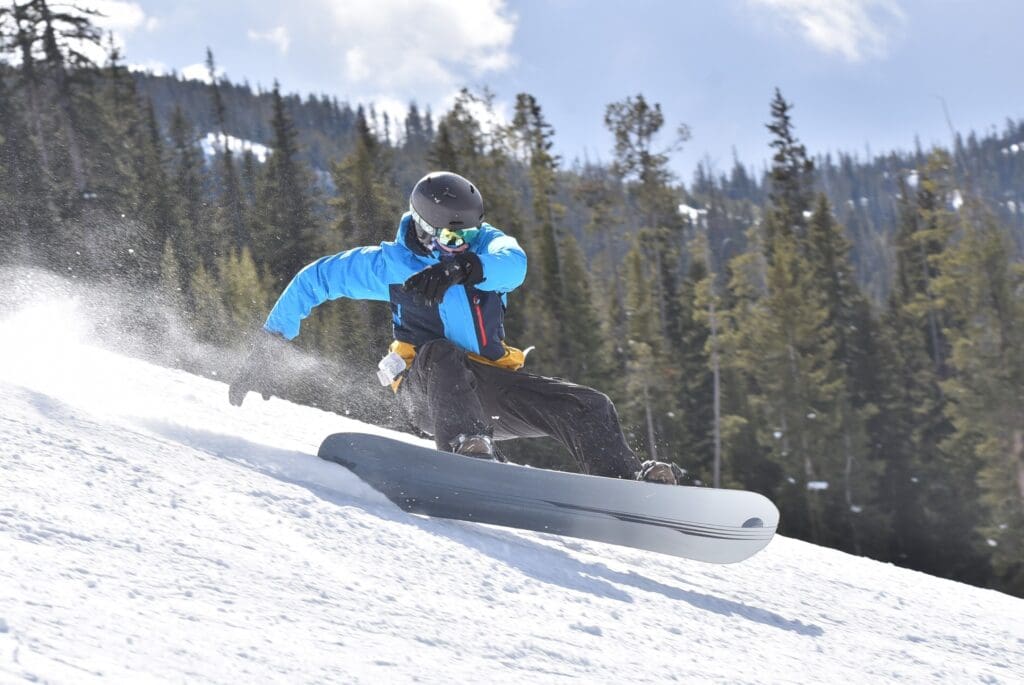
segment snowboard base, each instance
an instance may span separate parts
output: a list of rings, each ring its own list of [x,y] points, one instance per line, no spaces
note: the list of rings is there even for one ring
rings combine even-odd
[[[713,563],[740,562],[764,548],[774,535],[780,517],[777,509],[766,497],[747,491],[666,485],[560,472],[461,456],[369,434],[341,433],[325,438],[318,453],[321,458],[342,465],[407,512],[562,535],[643,549]]]

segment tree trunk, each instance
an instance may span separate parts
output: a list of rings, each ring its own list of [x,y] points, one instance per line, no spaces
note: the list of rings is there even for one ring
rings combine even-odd
[[[657,450],[655,442],[655,435],[653,417],[649,400],[648,387],[646,383],[644,385],[644,396],[645,412],[648,434],[648,440],[651,459],[657,460]]]
[[[1017,474],[1017,480],[1018,492],[1023,503],[1024,501],[1024,430],[1018,429],[1013,431],[1013,455],[1015,459]]]

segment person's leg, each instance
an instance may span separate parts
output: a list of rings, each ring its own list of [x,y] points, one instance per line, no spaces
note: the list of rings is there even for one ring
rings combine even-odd
[[[549,436],[558,440],[569,450],[583,473],[611,477],[634,478],[642,465],[626,443],[614,405],[606,395],[594,389],[555,378],[544,377],[520,371],[514,372],[470,361],[472,373],[477,377],[478,396],[483,405],[484,416],[493,425],[495,439]]]
[[[464,352],[448,340],[440,339],[426,343],[420,347],[399,389],[399,395],[414,422],[420,429],[434,437],[437,449],[451,452],[458,435],[490,435],[489,423],[477,393],[478,380],[470,368],[471,363]]]

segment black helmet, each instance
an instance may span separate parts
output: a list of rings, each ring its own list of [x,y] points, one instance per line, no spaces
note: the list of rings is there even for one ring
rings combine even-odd
[[[422,242],[430,243],[432,239],[439,236],[442,230],[461,231],[478,227],[483,220],[484,210],[482,197],[478,189],[464,177],[451,172],[432,172],[417,182],[410,196],[410,208],[417,232]]]

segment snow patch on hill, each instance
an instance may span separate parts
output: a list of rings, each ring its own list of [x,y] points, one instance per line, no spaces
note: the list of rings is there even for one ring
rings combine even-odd
[[[204,154],[207,159],[211,158],[227,149],[236,154],[241,154],[247,151],[251,151],[259,163],[265,163],[272,150],[265,145],[248,140],[238,138],[229,134],[209,132],[200,142]]]

